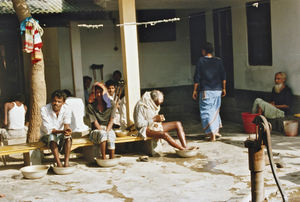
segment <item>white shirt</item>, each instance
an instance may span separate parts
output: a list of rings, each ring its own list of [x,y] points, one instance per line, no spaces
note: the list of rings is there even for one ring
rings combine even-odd
[[[68,97],[65,102],[68,107],[71,111],[72,115],[71,119],[71,123],[70,128],[71,128],[73,132],[82,132],[90,129],[89,128],[89,127],[84,124],[85,108],[85,106],[81,98],[72,97]]]
[[[63,130],[64,128],[64,124],[71,124],[71,111],[67,106],[66,104],[63,104],[57,117],[56,115],[57,114],[53,111],[51,103],[49,103],[41,108],[42,125],[41,128],[41,135],[50,134],[52,134],[51,133],[53,129],[58,130]]]
[[[14,130],[24,129],[25,127],[25,117],[26,111],[23,104],[22,104],[19,106],[14,102],[13,101],[14,107],[8,111],[8,129],[16,129]]]

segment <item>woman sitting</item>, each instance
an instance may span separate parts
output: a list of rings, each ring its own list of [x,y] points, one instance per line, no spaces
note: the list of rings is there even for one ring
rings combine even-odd
[[[109,100],[106,87],[103,83],[96,82],[93,86],[89,101],[90,103],[87,107],[87,114],[90,120],[92,127],[91,125],[92,130],[90,134],[90,140],[95,144],[100,144],[100,151],[102,155],[102,159],[106,159],[106,146],[109,151],[109,157],[110,159],[114,158],[115,148],[115,143],[116,135],[112,129],[114,117],[114,107],[113,103]]]

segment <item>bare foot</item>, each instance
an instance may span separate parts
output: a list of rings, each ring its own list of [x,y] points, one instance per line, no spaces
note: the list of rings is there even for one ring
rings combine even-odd
[[[215,134],[216,138],[221,138],[223,136],[219,133],[217,133]]]
[[[0,198],[4,198],[6,196],[4,194],[0,194]]]
[[[200,148],[196,146],[192,146],[186,149],[189,150],[195,150]]]
[[[213,134],[211,134],[210,137],[210,141],[213,141],[211,142],[216,141],[216,136]]]

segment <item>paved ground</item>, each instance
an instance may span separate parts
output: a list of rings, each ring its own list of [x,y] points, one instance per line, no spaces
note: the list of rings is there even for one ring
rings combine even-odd
[[[25,180],[19,170],[22,166],[17,157],[11,159],[15,161],[4,167],[0,162],[0,193],[5,194],[5,198],[0,198],[0,201],[114,201],[220,201],[250,201],[250,173],[248,169],[248,155],[243,143],[249,135],[243,133],[242,125],[224,122],[223,138],[216,142],[205,142],[199,122],[195,121],[188,124],[184,124],[188,138],[188,144],[199,146],[199,152],[197,156],[192,158],[181,158],[177,157],[174,150],[168,145],[163,143],[164,157],[151,157],[149,162],[137,162],[138,154],[124,154],[119,165],[112,168],[101,168],[94,164],[86,165],[83,159],[73,159],[78,165],[75,173],[63,176],[55,175],[50,170],[47,176],[37,180]],[[277,157],[284,165],[283,169],[278,167],[277,171],[284,189],[290,201],[300,201],[300,137],[286,137],[281,134],[272,132],[273,153],[280,153]],[[272,176],[270,166],[265,168],[265,195],[268,201],[282,201]]]

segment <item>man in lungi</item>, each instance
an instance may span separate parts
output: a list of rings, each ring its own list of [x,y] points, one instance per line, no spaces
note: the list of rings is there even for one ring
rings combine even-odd
[[[42,135],[41,139],[51,150],[53,154],[58,168],[63,166],[59,158],[59,152],[65,155],[64,167],[69,167],[69,159],[71,148],[72,143],[71,136],[72,131],[70,127],[71,119],[71,110],[65,105],[66,95],[62,90],[57,90],[52,93],[51,98],[51,103],[46,105],[41,108],[41,114],[42,120],[41,133]]]
[[[282,118],[287,114],[289,113],[292,101],[292,92],[290,88],[286,85],[286,74],[283,72],[277,72],[275,75],[275,84],[272,90],[271,98],[271,102],[267,102],[260,98],[258,98],[254,101],[252,109],[252,113],[258,113],[262,114],[267,118],[271,119]]]
[[[205,130],[205,134],[210,137],[210,141],[215,141],[217,137],[221,137],[219,130],[222,126],[221,119],[219,113],[221,105],[221,95],[223,98],[226,94],[226,73],[223,64],[222,59],[213,56],[213,47],[211,43],[206,43],[202,49],[202,55],[205,56],[200,58],[196,66],[194,77],[194,89],[192,97],[195,101],[199,95],[199,101],[200,115],[203,129]]]

